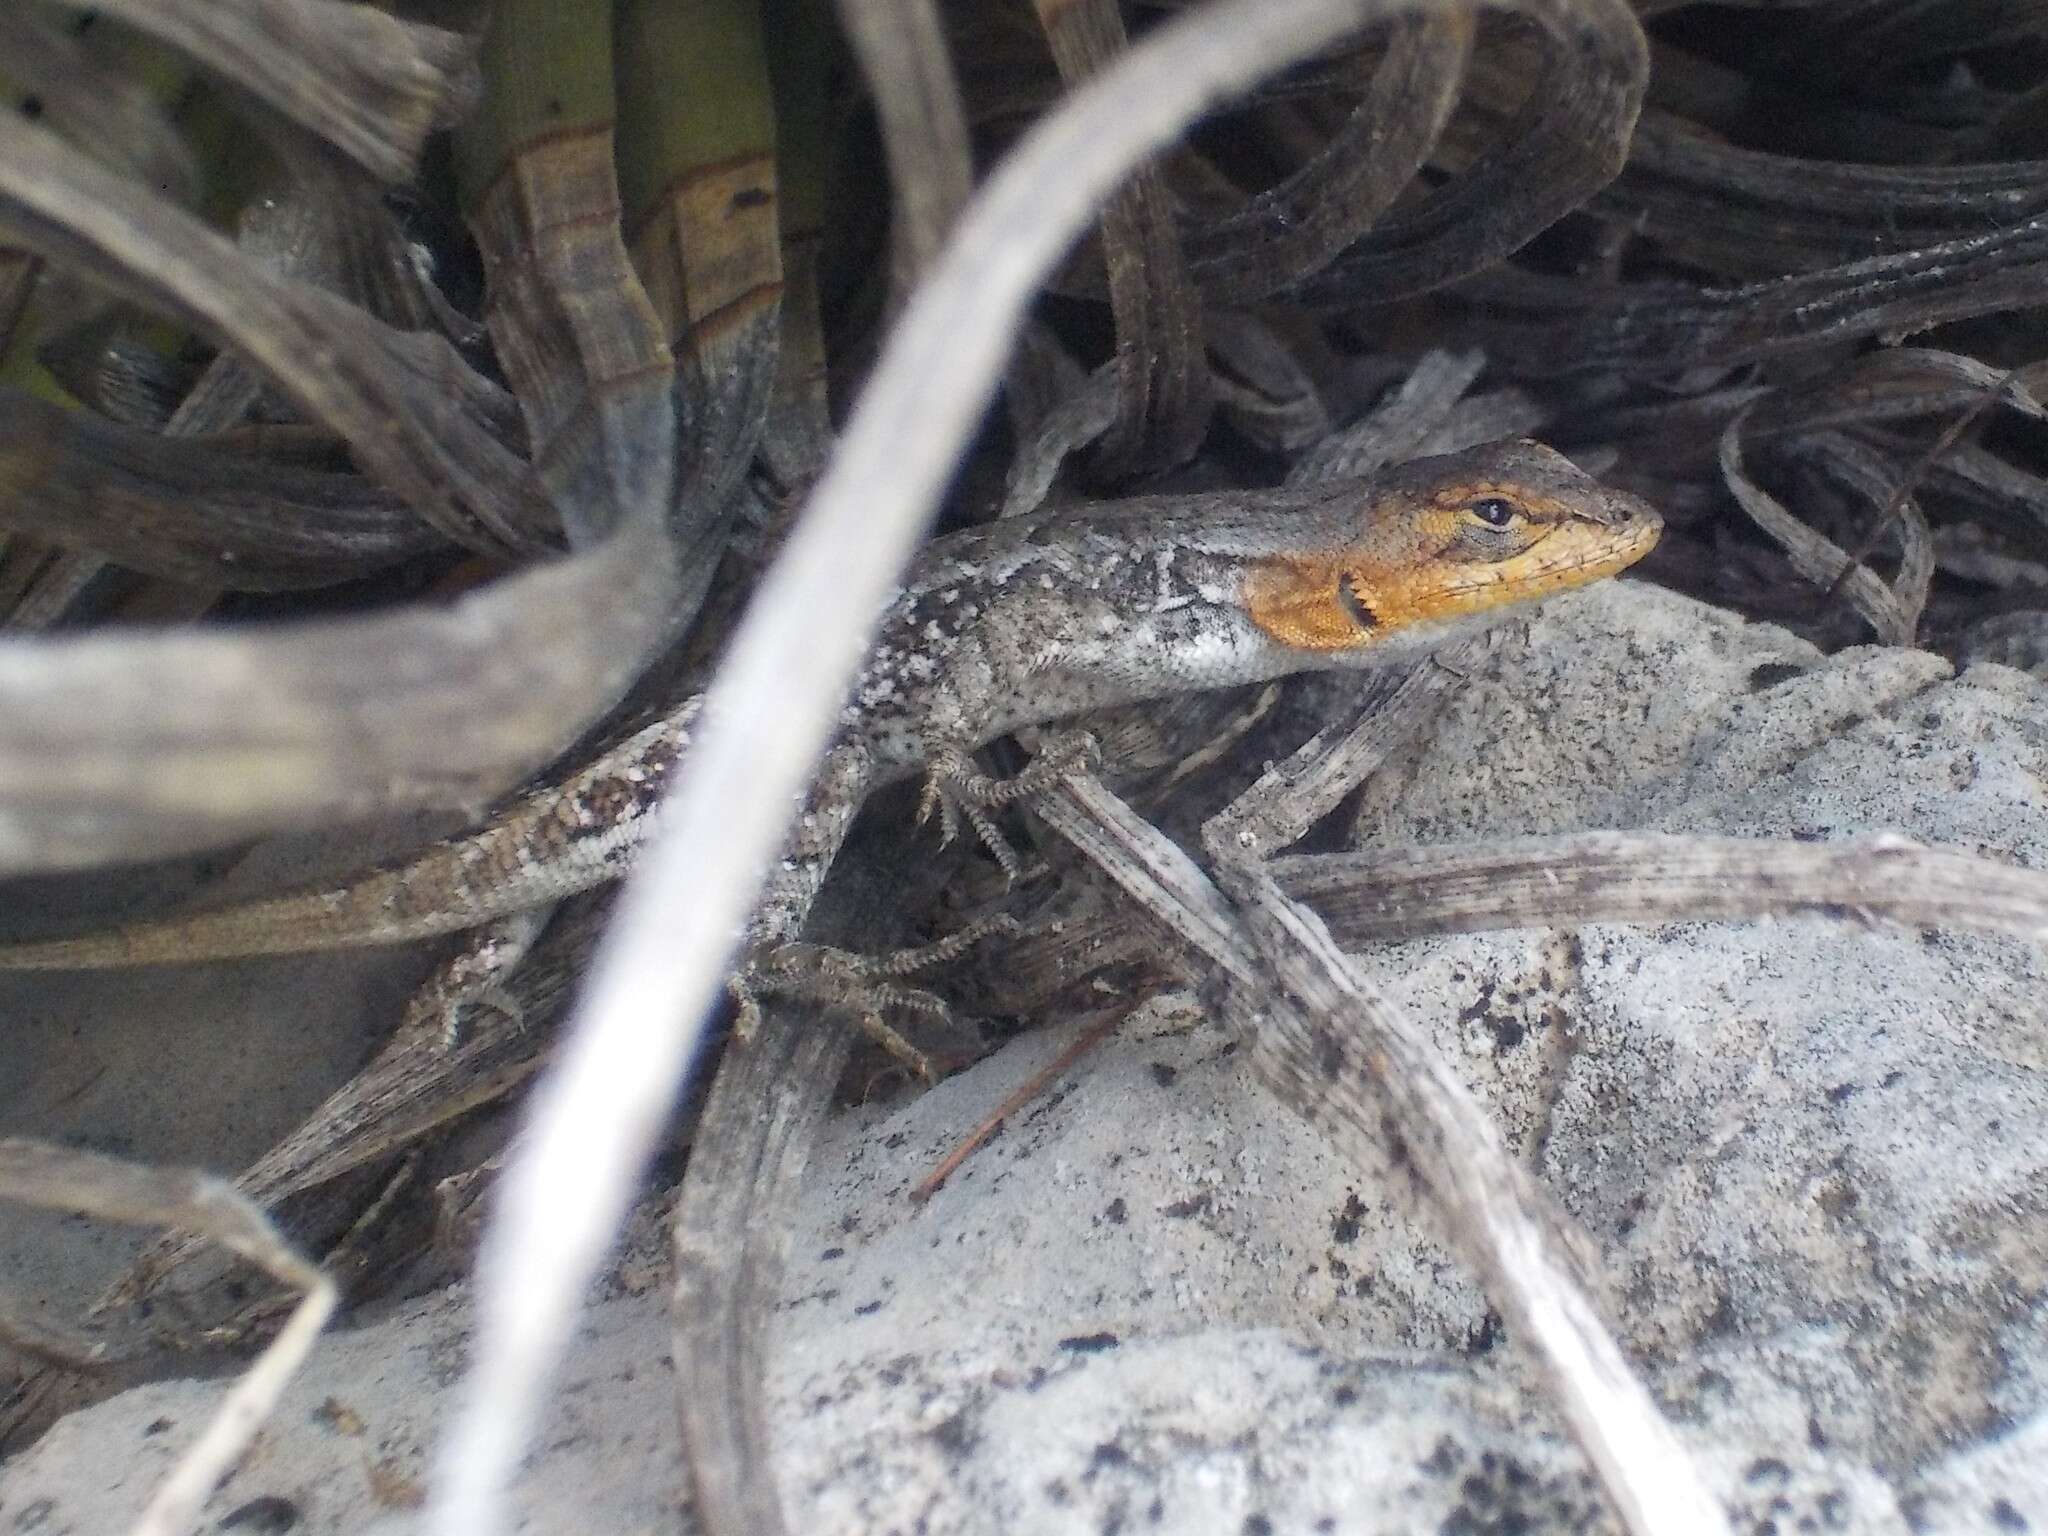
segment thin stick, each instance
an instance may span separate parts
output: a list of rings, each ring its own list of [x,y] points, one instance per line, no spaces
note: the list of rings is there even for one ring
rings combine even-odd
[[[935,1194],[950,1176],[995,1135],[1009,1117],[1026,1105],[1071,1068],[1078,1059],[1110,1035],[1136,1009],[1134,1005],[1104,1012],[1082,1030],[1075,1040],[1010,1094],[1001,1105],[962,1139],[907,1196],[912,1205],[921,1205]]]

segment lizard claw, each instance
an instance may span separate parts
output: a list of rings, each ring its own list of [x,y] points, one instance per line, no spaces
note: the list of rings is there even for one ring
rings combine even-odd
[[[755,969],[754,962],[750,960],[728,979],[726,989],[736,1008],[734,1032],[741,1041],[751,1041],[757,1033],[764,1018],[758,983],[761,979]]]
[[[935,812],[941,812],[945,805],[945,796],[940,777],[935,770],[928,770],[923,782],[915,818],[915,824],[921,827],[928,824]]]
[[[919,826],[927,824],[936,810],[940,818],[939,847],[949,847],[958,834],[961,797],[965,787],[981,778],[970,755],[955,745],[937,748],[931,755],[924,780],[916,819]]]
[[[958,833],[958,821],[963,815],[1012,885],[1024,876],[1024,861],[995,823],[991,811],[1043,793],[1072,774],[1092,767],[1099,758],[1099,745],[1085,732],[1072,732],[1055,740],[1017,774],[1004,778],[982,773],[969,753],[954,745],[942,746],[931,753],[919,807],[918,824],[925,824],[936,806],[942,821],[940,847],[948,846]]]

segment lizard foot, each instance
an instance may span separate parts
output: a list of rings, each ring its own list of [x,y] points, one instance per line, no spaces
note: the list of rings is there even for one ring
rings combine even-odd
[[[1094,736],[1078,731],[1056,737],[1019,773],[1006,777],[983,774],[970,752],[951,744],[932,751],[916,818],[921,826],[937,811],[941,819],[941,847],[951,843],[957,835],[959,819],[964,816],[1012,884],[1023,877],[1023,860],[997,827],[990,812],[1046,792],[1071,775],[1095,767],[1101,753]]]
[[[454,1051],[464,1043],[465,1023],[477,1009],[496,1013],[516,1029],[521,1027],[521,1010],[505,985],[541,934],[555,909],[552,904],[503,917],[468,933],[461,946],[439,964],[408,1000],[401,1030],[438,1028],[444,1049]]]
[[[901,978],[950,961],[991,934],[1017,932],[1017,921],[1006,913],[976,921],[936,942],[872,957],[833,947],[796,942],[782,943],[749,958],[727,984],[739,1010],[735,1026],[742,1039],[751,1038],[760,1025],[763,998],[774,994],[853,1014],[869,1037],[892,1057],[928,1083],[938,1079],[932,1059],[887,1022],[886,1011],[919,1013],[943,1025],[952,1021],[951,1009],[937,994],[901,983]]]

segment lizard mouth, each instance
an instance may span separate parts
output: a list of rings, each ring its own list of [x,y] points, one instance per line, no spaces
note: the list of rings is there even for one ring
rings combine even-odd
[[[1416,617],[1444,617],[1518,605],[1617,575],[1644,557],[1662,537],[1662,519],[1645,507],[1642,512],[1612,524],[1578,520],[1549,527],[1519,553],[1493,563],[1459,567],[1444,580],[1434,599],[1423,582],[1414,593]]]

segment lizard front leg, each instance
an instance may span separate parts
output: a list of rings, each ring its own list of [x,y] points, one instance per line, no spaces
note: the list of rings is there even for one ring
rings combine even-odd
[[[995,823],[989,812],[1044,793],[1072,774],[1094,768],[1100,759],[1100,747],[1093,736],[1080,730],[1052,736],[1022,771],[1007,777],[983,774],[970,751],[952,743],[932,751],[916,818],[922,826],[936,809],[941,819],[941,847],[949,845],[957,835],[959,818],[964,816],[1012,884],[1023,877],[1023,861]]]
[[[455,1050],[463,1039],[463,1022],[472,1010],[485,1007],[502,1015],[516,1028],[523,1026],[519,1007],[506,986],[556,912],[558,903],[549,903],[493,920],[465,934],[459,947],[436,966],[409,999],[402,1021],[401,1031],[423,1030],[435,1023],[445,1048]]]

